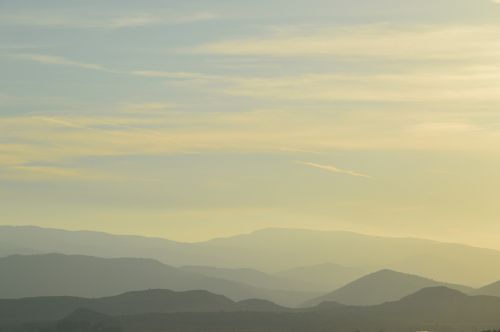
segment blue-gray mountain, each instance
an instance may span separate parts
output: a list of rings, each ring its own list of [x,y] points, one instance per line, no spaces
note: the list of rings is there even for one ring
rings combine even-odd
[[[101,258],[76,255],[46,254],[44,255],[19,255],[0,258],[0,298],[16,298],[42,296],[65,296],[98,297],[115,295],[129,291],[161,288],[179,291],[190,290],[207,290],[218,294],[222,294],[234,300],[239,300],[257,298],[267,299],[284,305],[296,305],[316,293],[287,290],[259,288],[242,283],[229,280],[211,277],[185,271],[150,259],[136,258]]]
[[[431,287],[444,286],[466,293],[472,293],[473,289],[466,286],[450,284],[429,279],[414,275],[407,274],[385,269],[365,276],[350,283],[326,295],[308,301],[303,304],[304,307],[317,305],[326,301],[333,301],[348,305],[375,305],[387,302],[399,300],[422,289]]]
[[[388,268],[408,273],[412,273],[433,279],[474,286],[482,286],[497,280],[500,275],[500,251],[412,238],[393,238],[370,236],[347,232],[329,232],[283,229],[268,229],[247,234],[197,243],[181,243],[164,239],[133,236],[121,236],[95,232],[72,232],[31,227],[0,227],[0,243],[5,247],[12,243],[15,247],[10,249],[9,253],[20,248],[42,253],[58,252],[68,254],[78,254],[107,257],[142,257],[156,259],[164,263],[177,266],[190,265],[214,266],[228,268],[252,268],[270,272],[276,272],[303,266],[322,264],[332,262],[344,266],[369,271]]]

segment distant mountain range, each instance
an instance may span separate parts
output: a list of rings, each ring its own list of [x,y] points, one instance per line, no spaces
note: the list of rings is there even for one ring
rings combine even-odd
[[[181,266],[181,270],[206,276],[239,282],[261,288],[274,289],[307,289],[308,287],[313,288],[313,287],[304,282],[300,279],[295,279],[283,277],[263,272],[255,269],[245,268],[225,268],[205,266]]]
[[[328,294],[306,302],[302,306],[314,306],[326,301],[333,301],[348,305],[375,305],[387,302],[399,300],[404,297],[425,288],[440,286],[445,286],[451,289],[455,289],[469,294],[473,289],[469,287],[440,282],[414,275],[402,273],[386,269],[367,275],[348,284]]]
[[[101,258],[77,255],[46,254],[44,255],[18,255],[0,258],[0,298],[14,298],[44,296],[66,296],[98,297],[114,295],[129,291],[160,288],[180,291],[185,290],[207,290],[218,294],[222,294],[234,300],[260,298],[287,305],[296,305],[316,293],[260,288],[238,282],[203,275],[166,265],[152,259],[136,258]]]
[[[25,253],[50,253],[79,254],[104,257],[139,257],[155,259],[167,264],[177,266],[193,265],[198,266],[214,266],[233,269],[250,268],[273,274],[301,266],[312,266],[324,264],[329,262],[361,271],[368,272],[384,268],[421,275],[425,277],[473,286],[481,286],[497,280],[500,275],[500,251],[412,238],[394,238],[370,236],[347,232],[329,232],[288,229],[267,229],[247,234],[197,243],[182,243],[159,238],[152,238],[133,236],[123,236],[87,231],[74,232],[33,227],[18,227],[0,226],[0,254]],[[324,278],[301,280],[305,284],[312,282],[323,287],[333,286],[322,291],[332,291],[336,286],[351,281],[342,272],[337,279],[328,281],[333,275],[324,272]],[[315,272],[306,272],[304,276],[311,275]],[[286,275],[278,274],[278,277],[291,277]]]
[[[245,268],[225,268],[205,266],[183,266],[179,268],[182,270],[207,276],[239,282],[256,287],[270,289],[290,289],[315,292],[322,292],[339,288],[347,283],[367,273],[361,269],[345,267],[332,263],[326,263],[312,266],[299,267],[275,273],[266,273],[255,269]]]
[[[343,266],[333,263],[325,263],[321,264],[299,267],[294,268],[279,272],[275,275],[291,280],[302,281],[306,284],[302,287],[306,287],[309,289],[318,291],[323,290],[334,290],[366,274],[370,269],[355,268]]]
[[[75,299],[82,307],[66,315],[66,317],[55,322],[39,321],[26,322],[0,321],[5,332],[42,332],[103,332],[122,332],[166,331],[189,332],[197,331],[218,332],[243,331],[250,332],[295,332],[306,331],[310,332],[331,331],[345,332],[354,331],[396,331],[401,332],[428,331],[461,332],[479,331],[497,328],[500,324],[500,298],[485,296],[468,296],[458,291],[443,287],[426,288],[397,301],[374,306],[344,306],[336,304],[329,306],[322,305],[314,308],[293,311],[285,308],[271,311],[262,310],[258,303],[242,309],[234,309],[236,305],[228,299],[211,294],[196,292],[173,294],[167,291],[154,291],[126,294],[116,298],[91,300]],[[24,317],[40,316],[38,309],[46,312],[44,317],[55,316],[52,311],[59,298],[44,298],[40,299],[25,299],[14,305],[11,300],[0,301],[0,307],[3,317],[12,316],[15,308],[24,313]],[[193,306],[190,311],[180,312],[178,308],[186,308],[190,302]],[[67,305],[58,315],[71,309]],[[6,306],[11,311],[3,311]],[[151,313],[140,313],[147,310]]]

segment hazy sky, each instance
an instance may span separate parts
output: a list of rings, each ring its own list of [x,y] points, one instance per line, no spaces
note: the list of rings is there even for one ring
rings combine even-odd
[[[500,207],[500,2],[488,0],[191,0],[183,1],[79,0],[0,0],[0,224],[20,224],[152,235],[192,241],[268,227],[294,227],[357,231],[376,234],[417,236],[499,248]]]

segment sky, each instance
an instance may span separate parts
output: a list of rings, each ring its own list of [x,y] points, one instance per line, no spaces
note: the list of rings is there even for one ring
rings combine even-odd
[[[500,1],[484,0],[254,0],[133,1],[129,0],[0,0],[0,223],[159,236],[181,241],[197,241],[270,227],[346,230],[379,235],[420,237],[500,249],[498,238],[500,225]]]

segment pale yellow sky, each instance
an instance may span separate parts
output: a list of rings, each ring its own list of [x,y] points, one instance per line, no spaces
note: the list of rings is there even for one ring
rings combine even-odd
[[[270,227],[289,227],[357,231],[369,234],[422,237],[498,248],[500,165],[500,5],[488,0],[399,1],[381,0],[377,2],[301,1],[284,7],[281,1],[249,3],[237,1],[231,4],[208,0],[202,4],[139,3],[132,1],[90,2],[50,0],[42,6],[36,1],[2,3],[0,18],[0,163],[0,224],[21,224],[162,236],[176,240],[194,241]]]

